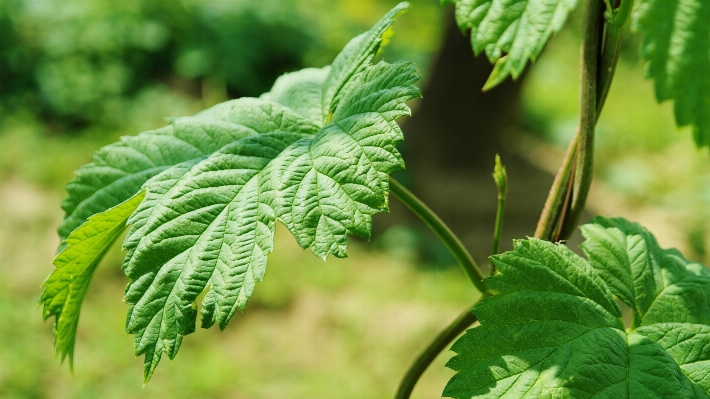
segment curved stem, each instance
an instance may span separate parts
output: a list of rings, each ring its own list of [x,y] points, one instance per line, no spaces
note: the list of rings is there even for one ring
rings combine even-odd
[[[478,266],[469,253],[458,238],[442,220],[427,206],[411,192],[394,179],[390,177],[389,184],[390,192],[396,197],[430,227],[433,232],[437,235],[449,250],[473,284],[483,294],[491,293],[490,287],[482,281],[483,275]]]
[[[570,210],[571,206],[572,194],[574,191],[575,174],[575,170],[572,168],[567,184],[566,194],[564,200],[560,209],[560,216],[559,214],[557,225],[555,229],[552,233],[553,238],[554,236],[553,242],[559,242],[562,238],[564,224],[567,219],[567,214]],[[577,155],[575,152],[574,158],[575,164],[577,160]]]
[[[409,368],[403,378],[398,388],[395,399],[408,399],[412,392],[416,383],[427,368],[444,349],[457,337],[477,320],[476,316],[471,312],[469,308],[456,318],[447,328],[440,332],[432,342],[422,351]]]

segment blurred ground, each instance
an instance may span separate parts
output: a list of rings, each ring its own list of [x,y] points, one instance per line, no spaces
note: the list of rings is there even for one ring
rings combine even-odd
[[[42,322],[37,303],[41,281],[53,269],[50,263],[58,243],[54,229],[63,216],[58,206],[64,195],[62,187],[93,150],[125,136],[164,125],[163,116],[188,115],[229,97],[260,94],[282,71],[327,64],[348,39],[366,29],[397,1],[355,0],[262,1],[257,3],[184,0],[178,3],[91,1],[8,0],[0,2],[0,343],[0,398],[53,398],[373,398],[392,397],[400,377],[419,349],[477,297],[437,242],[416,221],[388,228],[369,244],[352,239],[349,259],[323,262],[300,249],[285,229],[279,228],[264,282],[259,284],[244,314],[235,317],[225,331],[201,330],[186,338],[175,362],[164,359],[148,386],[141,388],[142,360],[133,357],[133,337],[123,334],[126,306],[120,301],[126,282],[119,268],[122,253],[115,247],[100,267],[89,290],[79,327],[74,376],[53,357],[51,321]],[[598,129],[597,179],[589,199],[589,214],[620,215],[648,226],[664,246],[676,246],[691,258],[707,262],[710,245],[710,155],[695,149],[688,131],[676,132],[670,104],[657,105],[637,57],[637,37],[629,40]],[[530,164],[552,175],[576,123],[578,12],[565,31],[553,40],[523,82],[517,126],[504,132],[508,150],[526,161],[510,168],[523,181],[509,191],[525,202],[536,188],[523,175]],[[484,263],[496,199],[490,171],[431,171],[418,177],[432,182],[421,197],[430,198],[446,219],[459,224],[464,241]],[[428,81],[430,61],[439,47],[444,24],[437,0],[419,0],[401,17],[385,54],[388,61],[403,58],[415,61]],[[415,390],[414,398],[437,398],[452,372],[442,366],[451,354],[443,353]],[[506,239],[534,233],[509,228],[516,221],[509,219]],[[531,218],[511,208],[508,218]],[[483,222],[467,227],[471,213]],[[373,224],[383,224],[388,215],[377,215]]]

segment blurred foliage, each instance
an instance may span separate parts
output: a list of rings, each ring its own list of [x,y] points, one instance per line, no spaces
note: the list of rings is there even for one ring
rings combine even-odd
[[[196,96],[206,95],[205,91],[222,89],[228,97],[256,96],[268,90],[277,75],[309,65],[320,64],[329,59],[354,35],[361,32],[382,9],[387,9],[389,1],[327,1],[240,0],[234,1],[184,0],[178,2],[129,0],[125,1],[55,0],[5,0],[0,5],[0,84],[2,88],[1,102],[5,113],[15,113],[21,109],[29,109],[49,122],[79,126],[100,122],[120,126],[129,104],[147,88],[162,85]],[[401,29],[407,33],[398,41],[412,44],[399,47],[399,53],[420,53],[430,51],[436,46],[439,25],[434,1],[418,1],[417,12],[430,18],[409,19]]]
[[[324,66],[349,39],[370,27],[374,20],[395,4],[397,0],[259,0],[182,0],[178,1],[4,0],[0,2],[0,147],[13,149],[0,162],[0,177],[11,172],[45,183],[65,182],[69,177],[65,171],[88,161],[87,150],[64,136],[81,136],[94,139],[94,148],[115,141],[120,134],[135,134],[164,124],[163,117],[191,114],[229,98],[259,95],[268,90],[278,75],[307,66]],[[386,49],[388,59],[405,58],[416,62],[420,68],[426,68],[430,54],[439,45],[442,12],[436,0],[415,0],[410,14],[397,24],[397,40]],[[31,165],[18,154],[36,154],[42,165]],[[45,163],[60,164],[60,168],[47,168]],[[17,143],[20,137],[28,142]]]

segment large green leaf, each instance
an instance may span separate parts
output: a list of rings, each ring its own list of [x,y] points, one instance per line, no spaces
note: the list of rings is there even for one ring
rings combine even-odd
[[[329,254],[344,258],[348,234],[369,238],[372,214],[387,210],[388,174],[405,166],[395,146],[404,138],[395,120],[410,113],[405,102],[421,94],[414,84],[419,75],[408,62],[371,64],[386,29],[392,24],[395,14],[408,6],[402,2],[369,31],[351,41],[330,67],[304,70],[279,77],[271,91],[258,98],[246,98],[225,102],[191,117],[175,119],[170,126],[105,147],[94,158],[94,163],[83,167],[68,188],[70,195],[63,205],[68,214],[60,229],[60,236],[77,227],[86,217],[120,203],[143,188],[146,197],[127,222],[132,225],[123,247],[128,251],[124,264],[126,275],[131,281],[124,296],[129,307],[126,329],[136,335],[136,355],[145,354],[144,375],[148,381],[164,352],[174,358],[184,335],[195,331],[198,295],[207,290],[202,303],[202,325],[207,328],[216,322],[223,329],[236,310],[243,309],[265,271],[267,253],[271,252],[276,219],[285,224],[303,247],[324,259]]]
[[[648,63],[648,76],[654,79],[657,101],[673,100],[676,120],[679,126],[692,126],[696,143],[700,146],[710,146],[710,68],[710,3],[706,0],[641,0],[635,16],[635,26],[645,35],[642,46],[642,56]]]
[[[324,258],[330,253],[340,257],[346,256],[346,234],[354,234],[368,239],[371,227],[370,215],[387,209],[388,174],[404,166],[394,145],[401,140],[401,133],[394,120],[409,113],[404,102],[419,94],[412,84],[418,78],[415,70],[407,63],[381,63],[364,69],[348,82],[330,122],[322,127],[313,125],[293,111],[278,104],[263,102],[261,112],[248,121],[258,134],[231,143],[205,159],[166,171],[146,183],[147,195],[145,202],[128,221],[134,225],[125,244],[129,252],[125,262],[126,274],[131,281],[125,296],[130,308],[126,330],[136,334],[136,353],[146,355],[146,377],[150,376],[163,352],[174,357],[183,336],[195,330],[196,299],[207,286],[212,286],[203,303],[202,316],[205,327],[217,322],[222,329],[237,309],[243,307],[264,274],[267,254],[272,250],[275,221],[280,220],[289,228],[301,246]]]
[[[456,2],[456,20],[462,31],[471,30],[471,42],[474,53],[478,55],[484,50],[490,61],[495,64],[493,72],[484,86],[485,91],[504,81],[510,74],[514,79],[521,75],[529,60],[535,61],[544,48],[551,35],[558,32],[563,26],[570,11],[576,6],[577,0],[448,0],[444,3]]]
[[[141,192],[122,204],[93,216],[70,234],[65,240],[66,246],[54,259],[55,270],[49,275],[43,284],[44,289],[40,301],[44,304],[43,315],[45,319],[55,315],[54,335],[56,351],[62,361],[68,356],[72,366],[74,345],[81,305],[92,276],[100,260],[120,234],[124,231],[128,217],[134,212],[144,198],[145,193]]]
[[[709,292],[710,274],[702,265],[690,263],[673,250],[660,250],[651,235],[639,226],[620,219],[597,219],[593,225],[585,226],[584,231],[588,239],[584,247],[591,260],[591,264],[562,245],[534,239],[515,242],[514,251],[492,257],[500,274],[486,280],[500,292],[473,308],[482,325],[469,330],[451,347],[458,354],[446,364],[457,372],[444,391],[444,396],[458,398],[710,398],[707,366],[710,362],[710,332],[707,301],[691,303]],[[637,307],[642,327],[625,329],[614,295]]]

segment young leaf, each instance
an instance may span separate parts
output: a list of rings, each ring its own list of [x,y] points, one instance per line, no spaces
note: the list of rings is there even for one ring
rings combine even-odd
[[[625,228],[624,233],[640,233],[622,236],[617,229],[605,236],[599,224],[585,227],[585,235],[592,231],[606,240],[584,245],[586,253],[593,253],[592,265],[563,246],[535,239],[515,242],[514,251],[492,257],[500,274],[486,280],[500,292],[473,308],[482,325],[469,330],[451,348],[457,355],[446,365],[458,372],[447,385],[443,395],[455,398],[590,398],[595,397],[708,398],[710,390],[704,367],[710,362],[709,322],[691,309],[684,313],[680,301],[663,307],[664,311],[644,313],[643,326],[626,332],[620,318],[621,313],[614,300],[613,293],[622,298],[635,298],[637,304],[645,304],[647,290],[638,289],[650,280],[648,268],[659,267],[658,281],[666,288],[654,299],[661,302],[665,291],[671,291],[679,298],[696,287],[677,286],[679,267],[698,278],[693,281],[707,291],[710,276],[701,264],[680,263],[676,251],[663,251],[658,266],[643,259],[654,259],[653,237],[640,227],[619,219],[603,220]],[[664,262],[664,256],[676,258]]]
[[[133,213],[144,198],[144,192],[141,192],[120,205],[93,216],[70,234],[65,240],[67,245],[54,259],[55,269],[42,284],[44,288],[40,301],[44,306],[43,313],[44,319],[55,316],[54,334],[56,351],[62,362],[68,355],[70,367],[72,366],[76,331],[82,302],[92,276],[100,260],[126,226],[127,219]]]
[[[528,0],[520,1],[498,0],[448,0],[443,3],[456,2],[456,20],[462,32],[471,29],[471,42],[474,53],[478,55],[484,50],[490,61],[495,64],[493,72],[484,86],[484,90],[490,89],[504,81],[509,74],[515,79],[522,73],[529,59],[535,61],[545,46],[552,34],[560,31],[570,11],[576,6],[577,0]]]
[[[136,355],[145,354],[144,375],[147,382],[164,352],[171,358],[176,355],[184,335],[194,332],[197,313],[196,298],[207,289],[202,308],[203,328],[216,323],[223,329],[236,310],[243,309],[265,271],[267,253],[271,252],[276,219],[285,224],[303,247],[324,259],[329,253],[345,257],[347,234],[369,238],[372,214],[387,210],[388,174],[405,166],[395,146],[403,137],[395,120],[410,113],[405,102],[421,94],[413,84],[419,77],[415,69],[406,62],[371,64],[385,30],[392,24],[394,15],[408,6],[404,2],[390,12],[368,32],[353,39],[329,68],[301,70],[278,78],[271,91],[258,99],[247,98],[225,102],[192,117],[175,119],[170,126],[103,148],[93,163],[81,169],[65,204],[68,216],[59,232],[66,232],[86,216],[122,199],[131,191],[146,190],[145,198],[127,222],[133,225],[123,245],[128,252],[123,266],[130,281],[124,296],[129,307],[126,330],[136,335]]]
[[[695,140],[698,146],[710,146],[710,76],[708,72],[710,66],[710,2],[703,0],[641,0],[635,16],[635,26],[645,35],[642,46],[642,56],[648,63],[647,75],[654,80],[656,96],[659,102],[673,99],[676,121],[679,127],[692,125]]]

